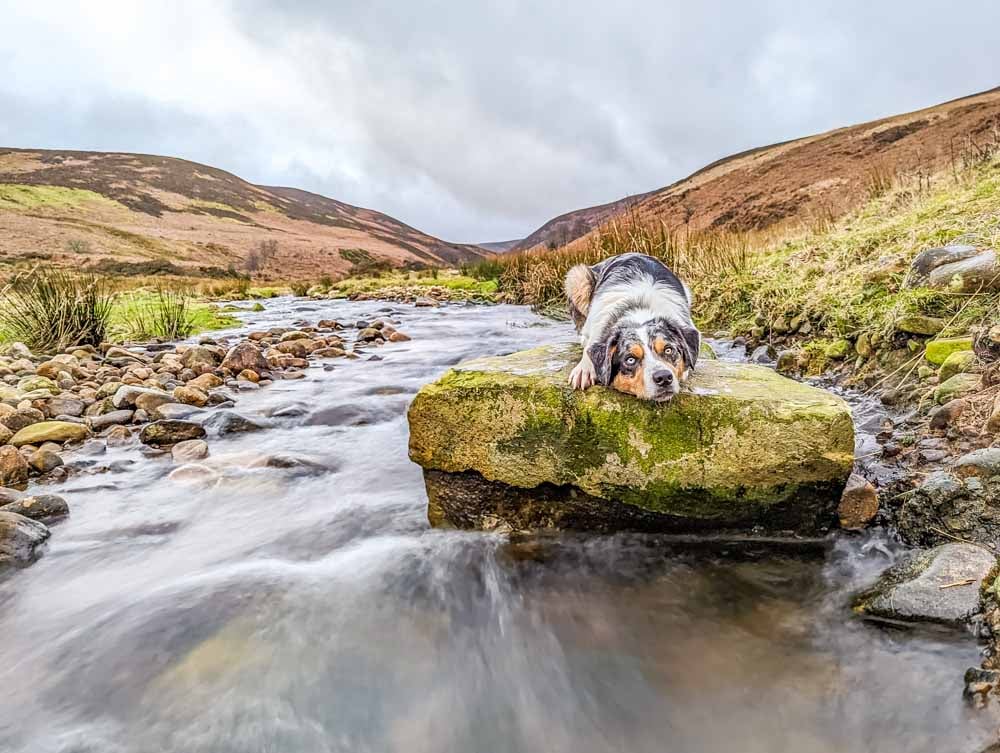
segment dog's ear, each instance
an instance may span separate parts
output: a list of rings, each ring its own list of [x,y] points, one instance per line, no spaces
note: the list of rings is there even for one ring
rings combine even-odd
[[[595,343],[588,348],[588,355],[595,368],[596,382],[604,386],[609,386],[611,381],[612,364],[615,352],[617,348],[617,338],[615,337],[607,341]]]
[[[699,330],[693,327],[682,327],[681,333],[685,346],[685,362],[689,368],[694,368],[700,353],[701,341],[701,336]]]

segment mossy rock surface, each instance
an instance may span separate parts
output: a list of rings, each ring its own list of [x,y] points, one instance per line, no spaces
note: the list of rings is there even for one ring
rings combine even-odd
[[[973,342],[971,337],[957,337],[955,338],[938,338],[927,342],[925,350],[925,359],[931,363],[940,366],[944,363],[948,356],[955,352],[964,351],[971,351],[973,348]]]
[[[952,352],[942,364],[938,373],[939,379],[943,382],[960,373],[970,373],[974,371],[977,364],[977,357],[973,350],[965,350]]]
[[[853,463],[853,426],[848,406],[835,395],[785,378],[764,367],[718,361],[701,361],[685,391],[668,404],[653,404],[597,386],[581,394],[567,386],[568,373],[581,352],[575,345],[554,345],[506,356],[464,362],[421,390],[409,410],[411,458],[426,470],[432,522],[468,527],[640,529],[747,528],[757,526],[815,532],[829,526]],[[476,484],[491,493],[475,494]]]
[[[16,447],[20,447],[24,445],[38,445],[48,442],[63,443],[73,441],[82,441],[90,437],[90,431],[86,425],[62,421],[45,421],[30,425],[20,430],[11,438],[10,443]]]

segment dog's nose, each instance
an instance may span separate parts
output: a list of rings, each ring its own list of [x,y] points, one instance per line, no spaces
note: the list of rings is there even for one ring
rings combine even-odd
[[[653,382],[659,387],[665,387],[670,385],[673,381],[674,377],[671,371],[663,370],[653,374]]]

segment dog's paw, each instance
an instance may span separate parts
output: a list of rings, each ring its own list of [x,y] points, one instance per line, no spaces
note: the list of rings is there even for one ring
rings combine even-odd
[[[596,383],[596,371],[593,365],[587,358],[579,362],[572,370],[569,377],[569,383],[574,389],[585,390]]]

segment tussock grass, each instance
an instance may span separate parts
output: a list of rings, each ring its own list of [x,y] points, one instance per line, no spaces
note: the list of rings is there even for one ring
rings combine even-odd
[[[959,333],[985,321],[1000,320],[1000,296],[993,294],[964,294],[906,286],[905,277],[911,261],[922,249],[957,242],[1000,250],[1000,160],[995,149],[989,158],[971,160],[938,175],[902,175],[877,165],[872,168],[867,188],[868,200],[860,209],[844,217],[806,217],[800,227],[786,228],[767,235],[704,231],[700,232],[675,231],[658,222],[640,221],[630,214],[602,226],[588,243],[577,242],[563,248],[495,256],[465,269],[470,276],[497,280],[501,294],[511,302],[531,304],[544,311],[563,310],[562,281],[569,268],[578,263],[592,264],[615,254],[638,250],[661,259],[691,285],[695,298],[694,312],[703,329],[723,329],[746,334],[756,325],[768,327],[778,319],[800,317],[811,322],[813,337],[854,337],[864,332],[890,337],[901,317],[919,313],[949,320],[948,333]]]
[[[134,294],[123,300],[122,305],[117,313],[124,335],[130,340],[146,340],[156,338],[171,340],[187,338],[197,329],[191,300],[186,294],[162,288],[151,294]]]
[[[106,338],[115,296],[105,281],[99,277],[73,275],[67,272],[38,269],[29,274],[20,275],[12,279],[0,294],[0,333],[3,339],[21,341],[35,352],[44,353],[59,351],[73,345],[98,345]]]

